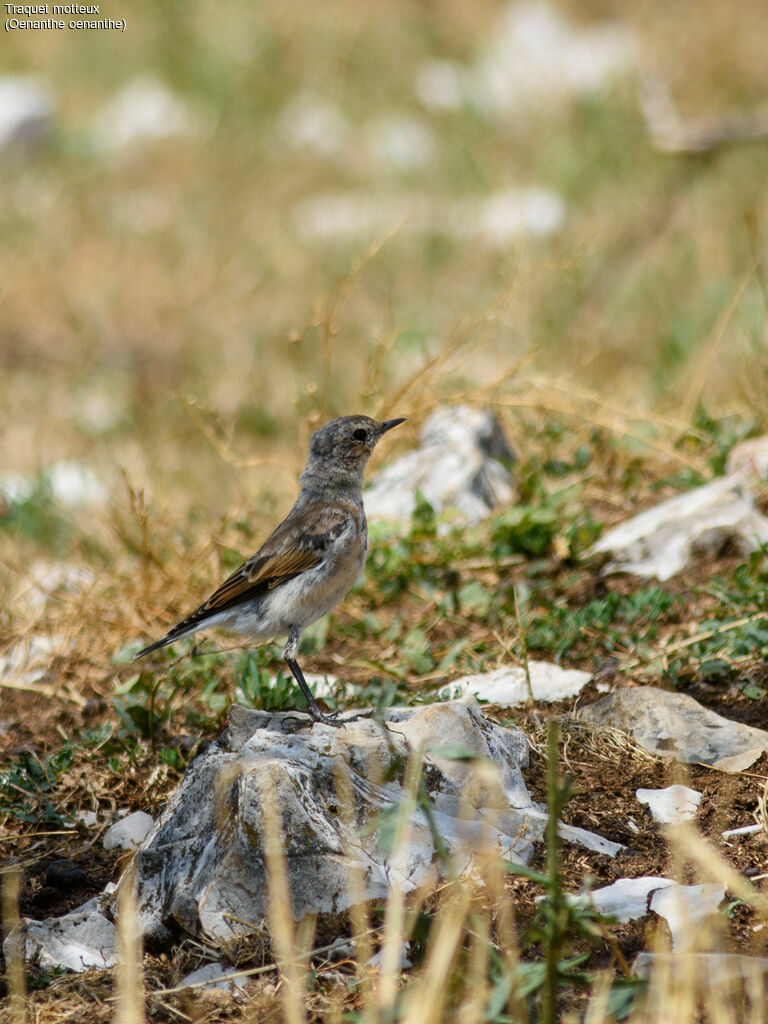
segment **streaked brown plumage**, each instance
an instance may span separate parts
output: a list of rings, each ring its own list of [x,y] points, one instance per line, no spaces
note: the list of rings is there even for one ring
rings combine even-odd
[[[283,656],[306,698],[313,720],[330,722],[317,705],[296,662],[300,633],[306,626],[328,612],[342,598],[362,570],[367,552],[367,527],[362,499],[363,471],[378,439],[404,419],[379,422],[360,414],[331,421],[312,435],[308,460],[300,478],[301,490],[291,511],[255,554],[245,561],[204,603],[170,630],[163,638],[137,653],[137,659],[180,638],[212,626],[222,626],[259,640],[287,634],[289,639]]]

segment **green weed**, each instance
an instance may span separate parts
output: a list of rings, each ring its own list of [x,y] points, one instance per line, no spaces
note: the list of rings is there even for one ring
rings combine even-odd
[[[54,794],[59,776],[71,767],[76,755],[76,748],[68,743],[54,753],[42,759],[33,753],[23,753],[6,769],[0,772],[0,818],[4,821],[10,818],[34,824],[43,823],[59,826],[71,824],[71,816],[54,803]]]

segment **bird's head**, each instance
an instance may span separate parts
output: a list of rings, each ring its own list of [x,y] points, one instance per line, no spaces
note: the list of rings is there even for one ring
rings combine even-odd
[[[336,470],[361,474],[377,443],[384,434],[404,421],[404,417],[381,422],[364,415],[352,415],[338,418],[324,425],[312,434],[307,469],[315,473],[325,470],[334,475]]]

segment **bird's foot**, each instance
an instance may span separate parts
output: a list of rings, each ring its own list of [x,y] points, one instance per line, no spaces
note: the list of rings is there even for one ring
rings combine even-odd
[[[310,707],[308,710],[313,721],[321,724],[330,725],[339,728],[343,728],[348,720],[340,720],[341,710],[327,714],[321,711],[316,704],[314,708]]]

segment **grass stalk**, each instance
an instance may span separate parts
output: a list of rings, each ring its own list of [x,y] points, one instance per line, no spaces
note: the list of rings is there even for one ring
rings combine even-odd
[[[296,956],[296,931],[294,924],[291,893],[283,845],[284,839],[283,825],[273,783],[267,780],[262,785],[260,794],[268,888],[268,913],[271,936],[283,984],[281,990],[283,1012],[286,1024],[304,1024],[306,1017],[304,1006],[306,971]]]
[[[122,878],[118,892],[118,912],[117,921],[118,959],[116,973],[116,993],[117,999],[116,1024],[144,1024],[145,1019],[144,1006],[144,989],[142,963],[142,943],[138,919],[136,895],[136,862],[134,857]]]
[[[6,941],[5,951],[6,963],[6,973],[9,1001],[9,1024],[26,1024],[27,1020],[24,969],[24,959],[23,950],[24,942],[19,912],[20,873],[17,867],[13,867],[4,874],[2,890],[2,907],[3,931]]]

